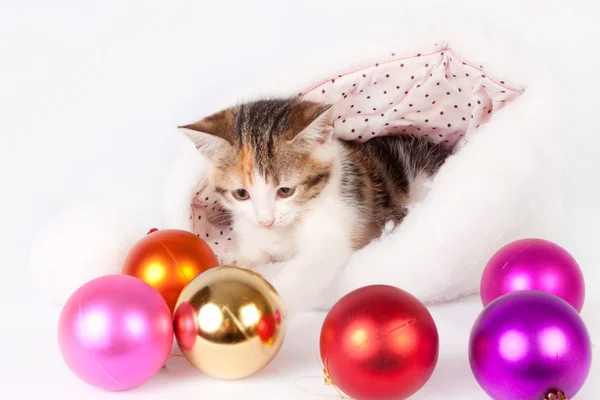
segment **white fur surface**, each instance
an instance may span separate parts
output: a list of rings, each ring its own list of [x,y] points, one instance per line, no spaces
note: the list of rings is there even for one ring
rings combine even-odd
[[[30,261],[30,271],[35,288],[51,302],[63,305],[74,291],[87,281],[103,275],[120,273],[125,256],[134,244],[146,234],[142,224],[125,211],[111,206],[92,204],[86,204],[60,214],[40,233],[32,250]]]
[[[509,104],[473,134],[459,152],[449,159],[432,182],[428,182],[429,192],[423,200],[414,206],[400,227],[353,255],[341,274],[293,277],[303,279],[307,285],[326,282],[326,297],[321,299],[323,307],[329,307],[344,294],[361,286],[384,283],[402,287],[427,303],[447,301],[478,291],[480,276],[487,259],[504,243],[523,237],[538,236],[559,241],[562,211],[560,197],[558,140],[560,128],[560,114],[554,78],[526,54],[480,33],[438,33],[413,31],[389,35],[389,41],[381,40],[362,44],[351,43],[348,48],[317,55],[311,60],[304,59],[296,71],[279,71],[284,78],[252,83],[252,87],[233,95],[228,103],[215,103],[215,111],[236,102],[266,95],[286,95],[295,94],[314,83],[371,63],[390,53],[412,54],[423,45],[442,40],[447,41],[462,58],[476,64],[482,64],[489,73],[526,88],[525,93]],[[189,216],[190,190],[202,175],[205,164],[201,156],[186,150],[172,173],[173,178],[165,194],[165,224],[169,227],[184,227]],[[320,260],[323,270],[328,269],[330,260]],[[274,285],[292,278],[273,278]],[[324,231],[330,228],[325,217],[321,225]],[[307,296],[299,290],[297,297]]]

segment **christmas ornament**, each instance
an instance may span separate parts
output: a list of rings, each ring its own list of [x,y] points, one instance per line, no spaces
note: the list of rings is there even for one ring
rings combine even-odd
[[[481,298],[484,306],[504,294],[521,290],[539,290],[553,294],[565,300],[580,312],[583,306],[585,295],[585,287],[583,275],[576,261],[566,250],[554,243],[540,239],[523,239],[508,244],[495,253],[486,265],[481,282]]]
[[[322,326],[320,340],[320,351],[327,378],[338,388],[355,399],[404,399],[415,393],[428,381],[437,363],[439,343],[437,328],[430,314],[424,305],[412,295],[398,288],[382,285],[374,285],[358,289],[341,298],[331,309]]]
[[[73,293],[64,306],[60,315],[58,327],[58,340],[61,353],[67,365],[78,377],[87,383],[102,389],[113,391],[127,390],[141,384],[153,376],[164,364],[169,354],[173,339],[173,330],[170,312],[163,298],[148,284],[133,277],[121,275],[108,275],[93,280],[83,285]]]
[[[249,270],[236,267],[223,266],[208,270],[193,280],[182,292],[177,304],[174,316],[174,325],[176,338],[185,357],[197,368],[208,375],[223,379],[238,379],[247,377],[261,370],[277,355],[284,340],[285,326],[285,316],[283,303],[274,288],[258,274]]]
[[[479,316],[471,332],[469,354],[471,367],[477,381],[491,398],[497,400],[536,400],[553,397],[559,399],[561,395],[571,399],[582,387],[590,371],[592,346],[589,334],[581,318],[574,308],[558,297],[541,291],[520,291],[507,294],[490,303]]]
[[[181,230],[159,230],[150,232],[134,246],[128,254],[123,264],[122,273],[142,279],[156,289],[164,298],[172,313],[178,297],[185,286],[201,273],[219,264],[217,258],[209,246],[201,239],[192,233]]]

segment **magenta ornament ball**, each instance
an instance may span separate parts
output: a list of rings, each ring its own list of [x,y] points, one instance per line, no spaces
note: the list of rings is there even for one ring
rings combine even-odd
[[[553,294],[565,300],[579,312],[583,307],[585,296],[585,284],[582,272],[577,262],[565,249],[554,243],[543,239],[530,238],[520,240],[507,244],[494,254],[485,267],[481,281],[480,292],[482,302],[485,307],[492,301],[507,293],[524,290],[538,290]]]
[[[548,393],[561,391],[570,399],[578,392],[585,383],[591,367],[592,347],[590,336],[584,323],[576,310],[559,297],[541,291],[520,291],[507,294],[490,303],[482,312],[472,328],[469,345],[469,356],[471,368],[478,383],[493,400],[542,400]]]
[[[108,391],[118,391],[130,389],[141,384],[150,378],[162,368],[170,352],[173,339],[173,330],[171,316],[168,306],[159,293],[148,284],[139,279],[123,275],[108,275],[89,281],[74,292],[63,307],[58,323],[58,339],[60,350],[64,360],[73,373],[86,383]]]

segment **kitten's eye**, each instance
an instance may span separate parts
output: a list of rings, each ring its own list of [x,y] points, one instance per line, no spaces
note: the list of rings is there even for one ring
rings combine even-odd
[[[277,194],[279,197],[283,198],[287,198],[291,196],[295,193],[295,188],[286,187],[282,187],[278,189]]]
[[[238,189],[232,192],[232,193],[234,197],[238,200],[242,201],[247,200],[251,197],[250,196],[247,190],[243,189]]]

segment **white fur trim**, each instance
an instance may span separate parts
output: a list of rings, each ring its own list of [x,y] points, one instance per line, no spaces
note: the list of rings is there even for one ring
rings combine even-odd
[[[208,162],[197,150],[191,142],[187,141],[183,147],[182,151],[173,168],[167,181],[163,201],[164,229],[180,229],[192,232],[192,224],[190,220],[191,210],[191,201],[197,191],[205,185],[205,180],[208,169]]]
[[[120,273],[124,259],[133,245],[146,234],[142,225],[131,217],[130,213],[111,207],[100,205],[83,205],[57,216],[38,237],[31,253],[30,262],[30,271],[35,288],[51,301],[58,304],[64,304],[71,294],[84,283],[103,275]]]

